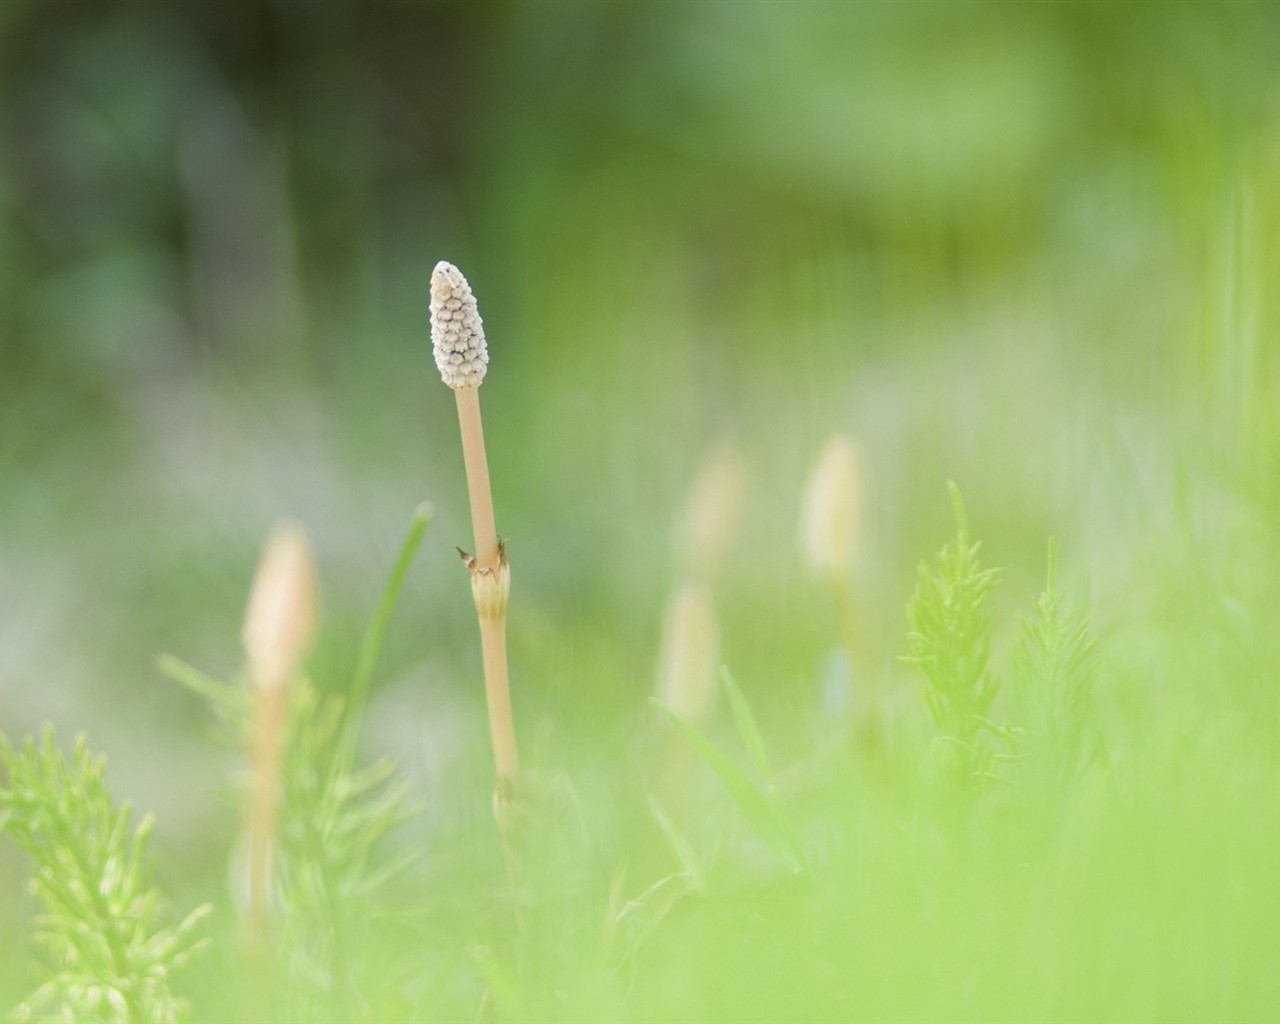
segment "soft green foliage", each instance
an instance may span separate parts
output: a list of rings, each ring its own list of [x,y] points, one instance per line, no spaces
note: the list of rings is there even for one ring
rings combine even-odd
[[[407,916],[384,899],[386,887],[421,855],[412,847],[384,857],[379,848],[388,834],[413,816],[404,785],[389,757],[356,769],[351,724],[340,697],[320,697],[306,681],[298,680],[292,689],[283,771],[280,846],[272,858],[277,877],[275,914],[278,920],[280,980],[268,987],[281,1019],[312,1022],[344,1021],[367,1006],[375,981],[396,966],[371,955],[371,937],[394,929]],[[228,746],[246,749],[252,729],[251,705],[242,682],[220,682],[168,655],[160,665],[173,678],[209,700],[223,726]]]
[[[388,857],[378,848],[389,833],[412,816],[403,781],[396,778],[394,763],[387,757],[356,771],[346,764],[341,745],[341,702],[319,701],[307,688],[299,688],[285,771],[279,874],[281,949],[288,972],[289,1019],[320,1022],[350,1020],[375,994],[369,976],[380,977],[389,965],[370,958],[377,937],[390,931],[399,913],[384,899],[386,886],[421,854],[412,846]]]
[[[804,855],[785,810],[780,801],[765,752],[759,727],[748,703],[729,672],[723,672],[724,691],[731,708],[739,739],[746,748],[756,773],[755,777],[743,770],[698,728],[668,708],[663,708],[715,775],[727,794],[759,836],[791,872],[798,875],[804,869]],[[659,822],[670,837],[670,830],[660,815]]]
[[[418,508],[362,643],[350,691],[351,703],[338,696],[320,697],[306,680],[298,680],[291,689],[281,786],[280,844],[273,859],[278,885],[279,959],[286,983],[273,986],[278,1011],[287,1019],[312,1022],[343,1021],[367,1009],[373,975],[381,978],[391,965],[368,956],[372,939],[404,916],[380,898],[386,887],[420,855],[413,847],[383,858],[378,848],[389,833],[412,816],[403,780],[396,778],[395,764],[387,757],[361,769],[355,766],[357,740],[364,703],[401,586],[432,515],[429,504]],[[210,702],[235,749],[248,750],[254,725],[251,700],[242,680],[222,684],[173,657],[164,657],[160,666],[172,677]]]
[[[706,896],[705,873],[689,839],[667,813],[656,795],[649,794],[649,808],[680,868],[685,882],[691,890],[701,896]],[[662,885],[667,879],[663,879],[654,884]]]
[[[1097,666],[1096,641],[1090,631],[1087,616],[1056,590],[1057,549],[1052,538],[1049,543],[1046,589],[1037,600],[1032,616],[1022,618],[1013,658],[1013,676],[1020,723],[1025,732],[1030,761],[1060,782],[1075,774],[1086,759],[1098,752],[1085,737],[1091,725],[1091,697]]]
[[[36,939],[48,955],[43,967],[46,980],[16,1012],[18,1019],[136,1024],[163,1024],[187,1018],[186,1004],[171,990],[172,977],[199,948],[195,928],[211,908],[199,907],[178,924],[166,923],[159,892],[151,885],[147,845],[153,821],[148,817],[131,830],[129,804],[115,807],[102,781],[104,759],[91,754],[81,736],[67,759],[55,746],[52,730],[47,729],[38,743],[30,737],[19,751],[0,735],[0,763],[7,777],[7,787],[0,790],[0,820],[11,837],[32,859],[31,889],[44,909],[36,924]]]
[[[1045,783],[1065,783],[1099,752],[1097,735],[1090,735],[1091,696],[1097,665],[1096,643],[1084,613],[1069,602],[1056,588],[1057,542],[1049,540],[1046,587],[1035,603],[1033,615],[1021,617],[1011,665],[1015,703],[1012,723],[995,723],[990,714],[999,690],[998,678],[989,666],[992,625],[986,603],[999,571],[981,568],[978,558],[979,544],[969,542],[967,518],[958,489],[950,485],[957,530],[955,538],[943,546],[933,567],[923,565],[908,609],[910,654],[901,660],[918,666],[924,674],[923,696],[943,745],[942,763],[966,777],[978,776],[1022,787],[1031,783],[1038,798]],[[1024,762],[1016,776],[1001,770],[1008,762]]]
[[[978,557],[980,543],[970,543],[967,518],[959,488],[952,482],[950,490],[956,523],[956,537],[941,548],[934,566],[920,564],[917,586],[908,608],[910,652],[903,660],[919,666],[924,675],[923,696],[940,738],[948,747],[942,756],[964,779],[989,769],[990,754],[980,733],[998,689],[988,666],[991,624],[986,600],[999,575],[995,569],[982,569]]]
[[[994,762],[1001,744],[1018,759],[1000,770],[1021,798],[952,800],[955,778],[918,773],[920,725],[943,731],[923,704],[909,705],[882,747],[864,750],[846,723],[823,723],[805,743],[788,745],[776,715],[760,714],[763,681],[748,695],[726,671],[722,720],[697,729],[672,717],[679,751],[698,755],[673,807],[645,795],[633,764],[599,750],[581,767],[566,766],[530,805],[517,865],[504,865],[482,786],[472,790],[474,830],[433,827],[421,844],[430,861],[410,878],[402,872],[412,853],[382,854],[391,829],[406,820],[403,793],[386,761],[358,772],[347,759],[342,702],[297,685],[291,717],[278,893],[280,966],[270,990],[272,1019],[297,1021],[470,1019],[595,1021],[737,1019],[1124,1019],[1149,1009],[1161,1017],[1229,1009],[1247,1020],[1276,993],[1265,980],[1269,901],[1279,893],[1272,866],[1275,824],[1249,815],[1276,762],[1240,720],[1188,738],[1185,716],[1155,731],[1114,702],[1125,661],[1095,645],[1084,612],[1065,597],[1052,543],[1044,590],[1013,636],[1007,670],[990,657],[1003,624],[985,613],[993,570],[980,565],[957,494],[957,530],[912,598],[913,646],[948,693],[969,693],[968,742]],[[242,745],[248,708],[242,686],[219,682],[170,659],[168,670],[211,701]],[[1102,700],[1120,717],[1127,759],[1096,757]],[[201,972],[233,1006],[248,984],[226,966]],[[1210,972],[1231,987],[1218,993],[1200,988],[1196,972]],[[995,678],[1011,680],[1011,707],[997,707]],[[1219,892],[1204,882],[1229,870],[1240,883]],[[1193,929],[1190,941],[1170,927],[1178,921]],[[557,747],[552,764],[574,751]]]

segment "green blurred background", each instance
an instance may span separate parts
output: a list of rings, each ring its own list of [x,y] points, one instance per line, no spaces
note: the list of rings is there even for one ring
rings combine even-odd
[[[796,550],[801,485],[824,438],[837,429],[858,437],[872,472],[862,585],[887,671],[911,700],[910,673],[896,667],[915,568],[950,532],[946,480],[960,483],[987,561],[1005,567],[997,614],[1026,606],[1042,582],[1045,536],[1058,536],[1065,578],[1104,635],[1123,630],[1107,703],[1131,707],[1174,667],[1207,702],[1228,691],[1273,728],[1280,454],[1280,6],[1270,3],[269,2],[177,3],[4,0],[0,27],[0,726],[16,736],[48,719],[110,753],[115,791],[159,812],[161,843],[224,858],[231,810],[213,794],[227,767],[207,741],[207,710],[153,667],[164,650],[224,677],[239,669],[239,621],[258,548],[274,520],[294,516],[312,533],[321,567],[326,629],[314,670],[321,688],[340,688],[415,504],[430,498],[438,513],[397,614],[375,693],[370,748],[397,752],[418,784],[438,800],[461,769],[488,785],[474,618],[453,546],[470,538],[453,402],[432,368],[427,327],[428,278],[437,259],[458,263],[478,294],[492,357],[483,397],[500,532],[509,536],[515,580],[511,644],[517,711],[532,747],[591,766],[629,736],[652,690],[661,607],[681,564],[672,534],[698,468],[718,445],[737,445],[749,471],[741,533],[723,580],[724,655],[783,744],[802,745],[821,701],[833,616]]]

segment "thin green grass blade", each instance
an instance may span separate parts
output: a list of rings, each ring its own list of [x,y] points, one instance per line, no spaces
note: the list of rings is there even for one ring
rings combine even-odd
[[[771,790],[773,786],[773,778],[765,750],[762,736],[756,719],[743,693],[726,666],[722,670],[723,684],[738,733],[757,773],[762,783]]]
[[[693,888],[689,879],[685,874],[673,874],[661,878],[619,910],[613,920],[614,925],[627,926],[626,948],[617,957],[618,966],[628,964],[633,965],[640,948],[666,919],[674,908]]]
[[[416,507],[410,528],[383,591],[376,611],[365,633],[354,672],[347,702],[346,719],[350,733],[354,734],[362,717],[379,656],[388,630],[391,617],[408,570],[425,534],[426,529],[434,515],[434,507],[427,501]]]
[[[774,851],[777,856],[797,875],[803,872],[803,861],[798,844],[785,820],[767,793],[709,740],[704,734],[669,708],[659,704],[687,737],[700,755],[716,775],[730,797],[757,833]]]
[[[360,891],[369,894],[376,893],[384,885],[406,873],[409,869],[423,860],[426,852],[417,848],[410,848],[402,851],[381,864],[377,869],[367,872],[360,880]]]
[[[216,708],[221,708],[236,720],[248,714],[250,699],[248,691],[212,677],[174,656],[162,653],[156,660],[156,667],[162,673],[208,701]]]
[[[682,831],[666,813],[657,797],[651,794],[648,799],[649,810],[662,832],[685,875],[690,888],[700,896],[706,896],[705,877],[691,843]]]

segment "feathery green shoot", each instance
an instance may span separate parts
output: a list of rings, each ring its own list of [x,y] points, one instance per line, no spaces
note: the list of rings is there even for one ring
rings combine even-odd
[[[1028,733],[1030,755],[1037,760],[1049,762],[1051,771],[1062,782],[1077,770],[1088,753],[1084,741],[1097,662],[1096,642],[1090,631],[1087,616],[1063,597],[1056,589],[1056,543],[1049,539],[1046,588],[1037,601],[1031,617],[1022,617],[1018,639],[1013,654],[1013,674],[1020,715]]]
[[[18,1020],[99,1021],[126,1024],[164,1024],[187,1019],[187,1005],[171,989],[172,977],[204,944],[195,938],[196,927],[212,908],[200,906],[179,923],[167,923],[159,892],[151,885],[147,843],[153,822],[149,816],[130,829],[131,806],[115,806],[102,780],[105,759],[91,754],[83,737],[78,737],[68,760],[55,746],[52,729],[47,727],[39,743],[30,737],[19,751],[0,735],[0,759],[8,785],[0,790],[0,824],[33,861],[30,887],[44,908],[34,937],[47,953],[44,982],[14,1013]]]
[[[962,773],[967,777],[986,770],[986,754],[980,730],[998,690],[988,668],[991,623],[986,601],[997,580],[997,569],[983,569],[978,558],[980,543],[970,543],[967,516],[958,487],[952,482],[949,487],[956,523],[956,536],[942,547],[933,566],[920,564],[916,589],[908,605],[909,653],[901,660],[919,666],[924,676],[923,697],[940,739],[954,745]]]

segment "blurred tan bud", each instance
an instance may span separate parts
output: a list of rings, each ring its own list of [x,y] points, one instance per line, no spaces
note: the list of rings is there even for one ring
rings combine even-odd
[[[266,544],[254,580],[242,632],[242,642],[247,655],[250,677],[255,686],[270,692],[282,690],[297,672],[310,647],[315,625],[316,588],[312,554],[305,534],[297,524],[285,523],[275,527]]]
[[[702,583],[687,581],[673,594],[665,614],[659,667],[658,698],[666,706],[688,721],[698,723],[706,720],[714,706],[719,665],[719,635],[714,608],[707,588]]]
[[[803,554],[814,571],[820,575],[837,581],[844,579],[852,567],[861,538],[861,508],[865,483],[864,461],[859,446],[845,434],[834,434],[827,440],[806,483],[801,514],[800,537]]]
[[[680,532],[690,572],[699,579],[709,582],[720,569],[731,545],[738,525],[746,481],[746,467],[743,459],[736,447],[726,444],[714,449],[704,463],[691,490],[686,513]]]

